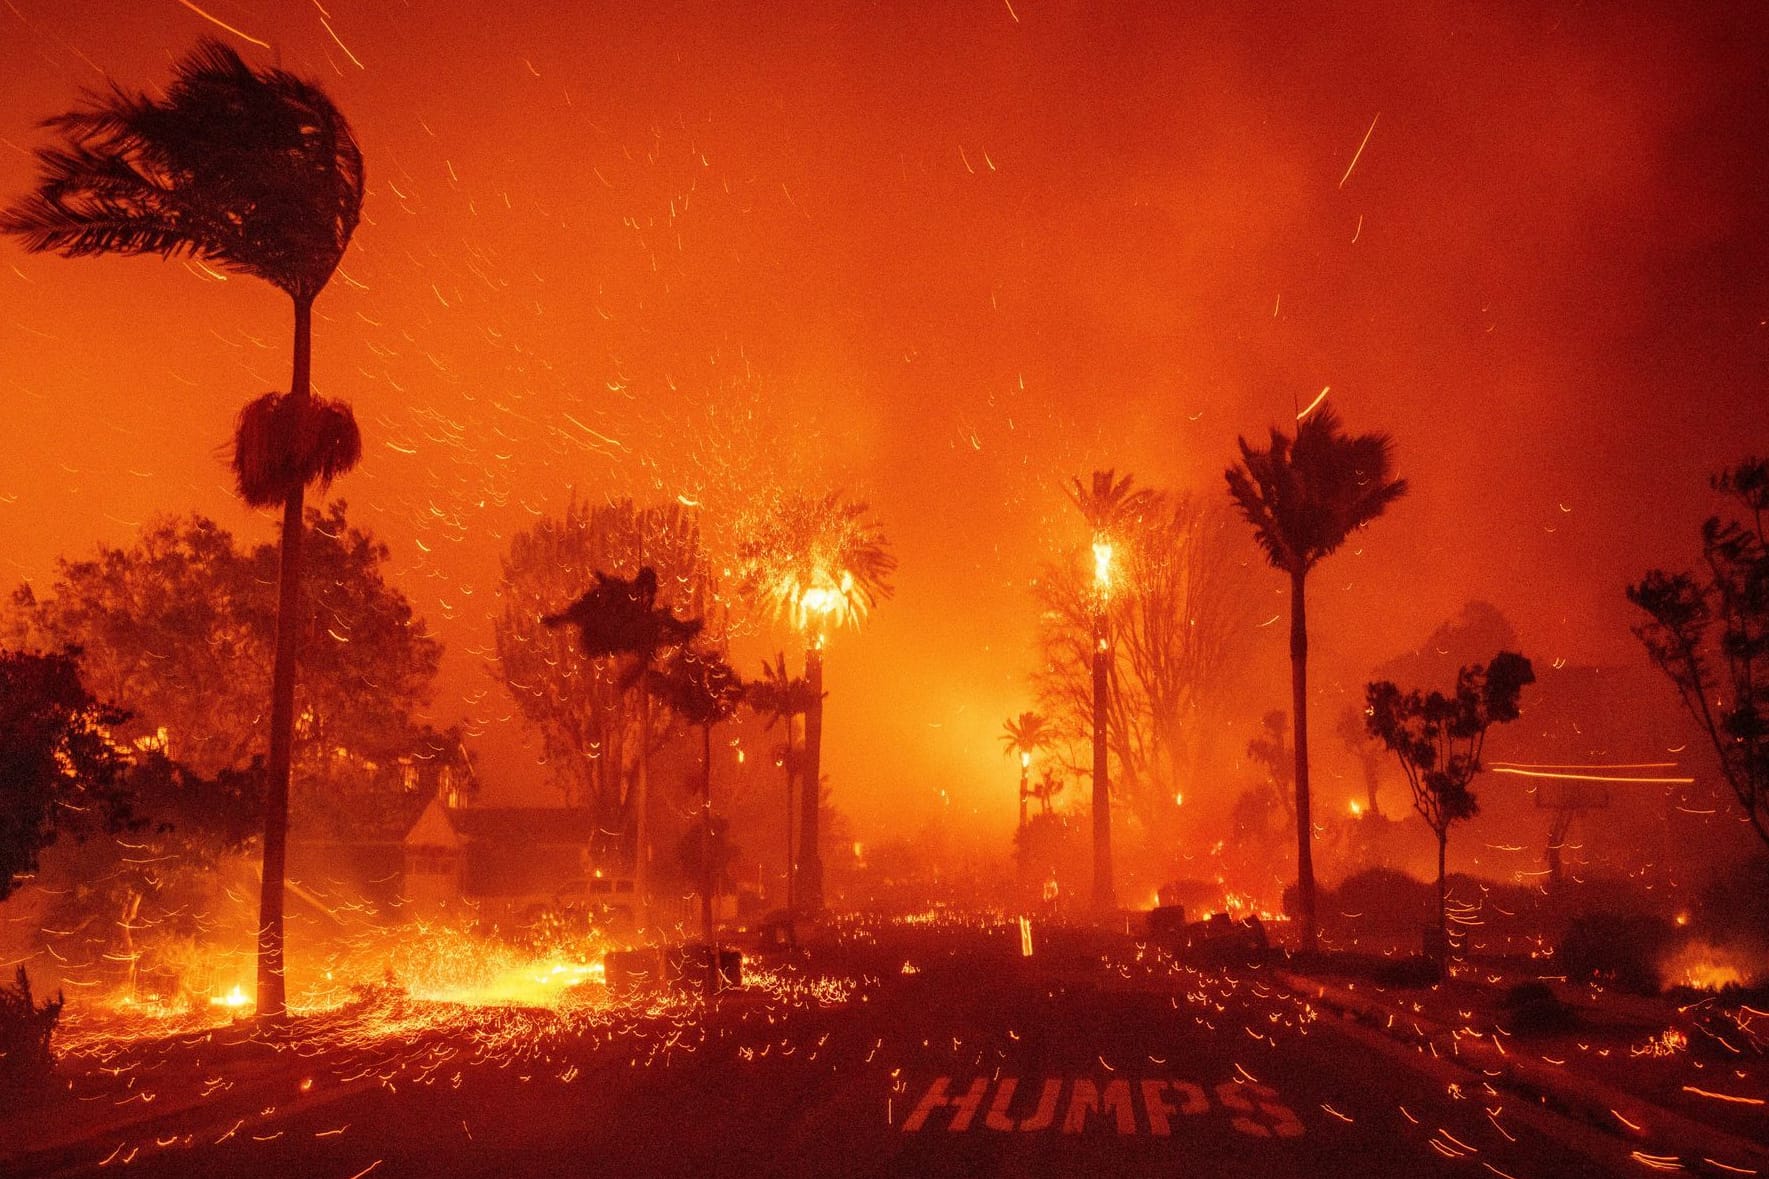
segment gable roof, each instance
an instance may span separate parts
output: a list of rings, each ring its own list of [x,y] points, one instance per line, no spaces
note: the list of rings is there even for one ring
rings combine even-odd
[[[518,847],[568,846],[582,847],[594,841],[605,842],[609,834],[600,830],[587,808],[529,807],[447,807],[437,798],[425,809],[403,839],[406,845],[459,848],[471,843]]]

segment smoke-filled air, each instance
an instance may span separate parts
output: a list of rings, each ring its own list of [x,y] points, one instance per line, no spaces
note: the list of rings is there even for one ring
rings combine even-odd
[[[1081,4],[1065,0],[732,4],[7,0],[0,14],[0,1014],[0,1172],[25,1176],[895,1176],[1559,1176],[1769,1173],[1769,140],[1769,15],[1752,4]]]

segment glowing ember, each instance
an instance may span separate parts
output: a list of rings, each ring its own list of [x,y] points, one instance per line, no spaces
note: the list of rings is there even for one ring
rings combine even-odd
[[[1650,1038],[1642,1045],[1631,1050],[1634,1056],[1666,1057],[1688,1050],[1688,1039],[1686,1034],[1674,1028],[1669,1028],[1658,1035]]]

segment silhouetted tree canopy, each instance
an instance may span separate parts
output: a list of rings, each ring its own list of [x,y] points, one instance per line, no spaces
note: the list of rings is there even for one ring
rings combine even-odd
[[[96,699],[81,682],[76,648],[45,654],[0,650],[0,901],[11,895],[22,877],[36,872],[40,853],[65,832],[82,839],[98,830],[120,831],[134,821],[123,779],[127,760],[111,738],[110,729],[126,720],[126,712]]]
[[[718,724],[734,716],[746,693],[746,686],[718,651],[700,646],[684,646],[676,649],[674,653],[650,674],[650,688],[654,697],[686,724],[703,727]]]
[[[135,981],[142,970],[169,981],[198,957],[197,944],[215,933],[221,889],[217,875],[227,857],[244,851],[262,830],[264,774],[261,756],[243,769],[225,769],[207,779],[151,750],[137,753],[122,782],[137,822],[128,832],[108,833],[53,849],[44,855],[38,881],[50,898],[35,940],[90,980],[101,974],[119,975],[126,992],[141,993]],[[158,997],[171,999],[170,985]]]
[[[1759,839],[1769,845],[1769,530],[1769,461],[1752,457],[1712,478],[1712,487],[1729,501],[1734,517],[1711,516],[1701,528],[1704,568],[1699,573],[1653,570],[1626,591],[1629,600],[1649,616],[1633,629],[1654,661],[1673,682],[1685,706],[1710,740],[1724,776]]]
[[[13,596],[13,622],[36,647],[79,644],[81,672],[98,691],[133,713],[116,731],[126,740],[148,742],[199,779],[247,768],[269,741],[264,695],[271,673],[277,600],[277,548],[265,543],[246,550],[212,521],[194,516],[151,520],[131,547],[100,546],[92,558],[61,561],[45,597],[23,588]],[[299,826],[314,835],[399,838],[434,791],[446,765],[457,775],[467,772],[458,736],[428,727],[415,714],[427,704],[442,652],[403,593],[386,581],[387,546],[350,523],[342,501],[306,514],[308,577],[304,583],[295,785],[291,805]]]
[[[281,70],[254,71],[232,48],[207,37],[176,63],[164,100],[113,85],[108,92],[88,92],[86,105],[44,121],[61,136],[60,143],[35,151],[41,177],[39,189],[0,216],[0,231],[20,236],[28,249],[76,257],[111,253],[174,256],[185,253],[272,283],[294,298],[312,298],[324,287],[341,259],[359,218],[364,180],[362,156],[347,122],[321,88]]]
[[[1404,692],[1391,681],[1370,682],[1366,693],[1368,730],[1398,758],[1411,788],[1415,808],[1428,824],[1438,841],[1440,928],[1444,928],[1444,852],[1450,827],[1477,814],[1479,802],[1469,787],[1482,768],[1481,757],[1490,725],[1513,722],[1520,714],[1519,701],[1523,688],[1536,681],[1530,660],[1519,654],[1502,650],[1488,663],[1460,667],[1453,692],[1411,690]]]
[[[654,570],[660,594],[680,617],[717,617],[696,514],[674,502],[639,508],[629,499],[590,507],[573,500],[559,517],[547,516],[513,536],[502,563],[501,612],[493,621],[499,675],[524,718],[540,736],[548,770],[570,804],[592,807],[604,827],[619,828],[627,799],[629,773],[635,760],[639,711],[631,663],[586,655],[575,628],[547,626],[542,620],[593,586],[598,571],[633,579],[644,566]],[[654,717],[651,741],[654,749],[668,731],[672,717],[662,712]]]

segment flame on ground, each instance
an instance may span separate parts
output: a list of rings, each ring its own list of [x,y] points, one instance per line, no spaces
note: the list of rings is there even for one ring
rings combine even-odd
[[[1692,989],[1717,992],[1729,986],[1749,986],[1769,975],[1759,957],[1733,947],[1718,946],[1697,939],[1686,944],[1670,955],[1660,966],[1660,978],[1665,987],[1687,987]]]

